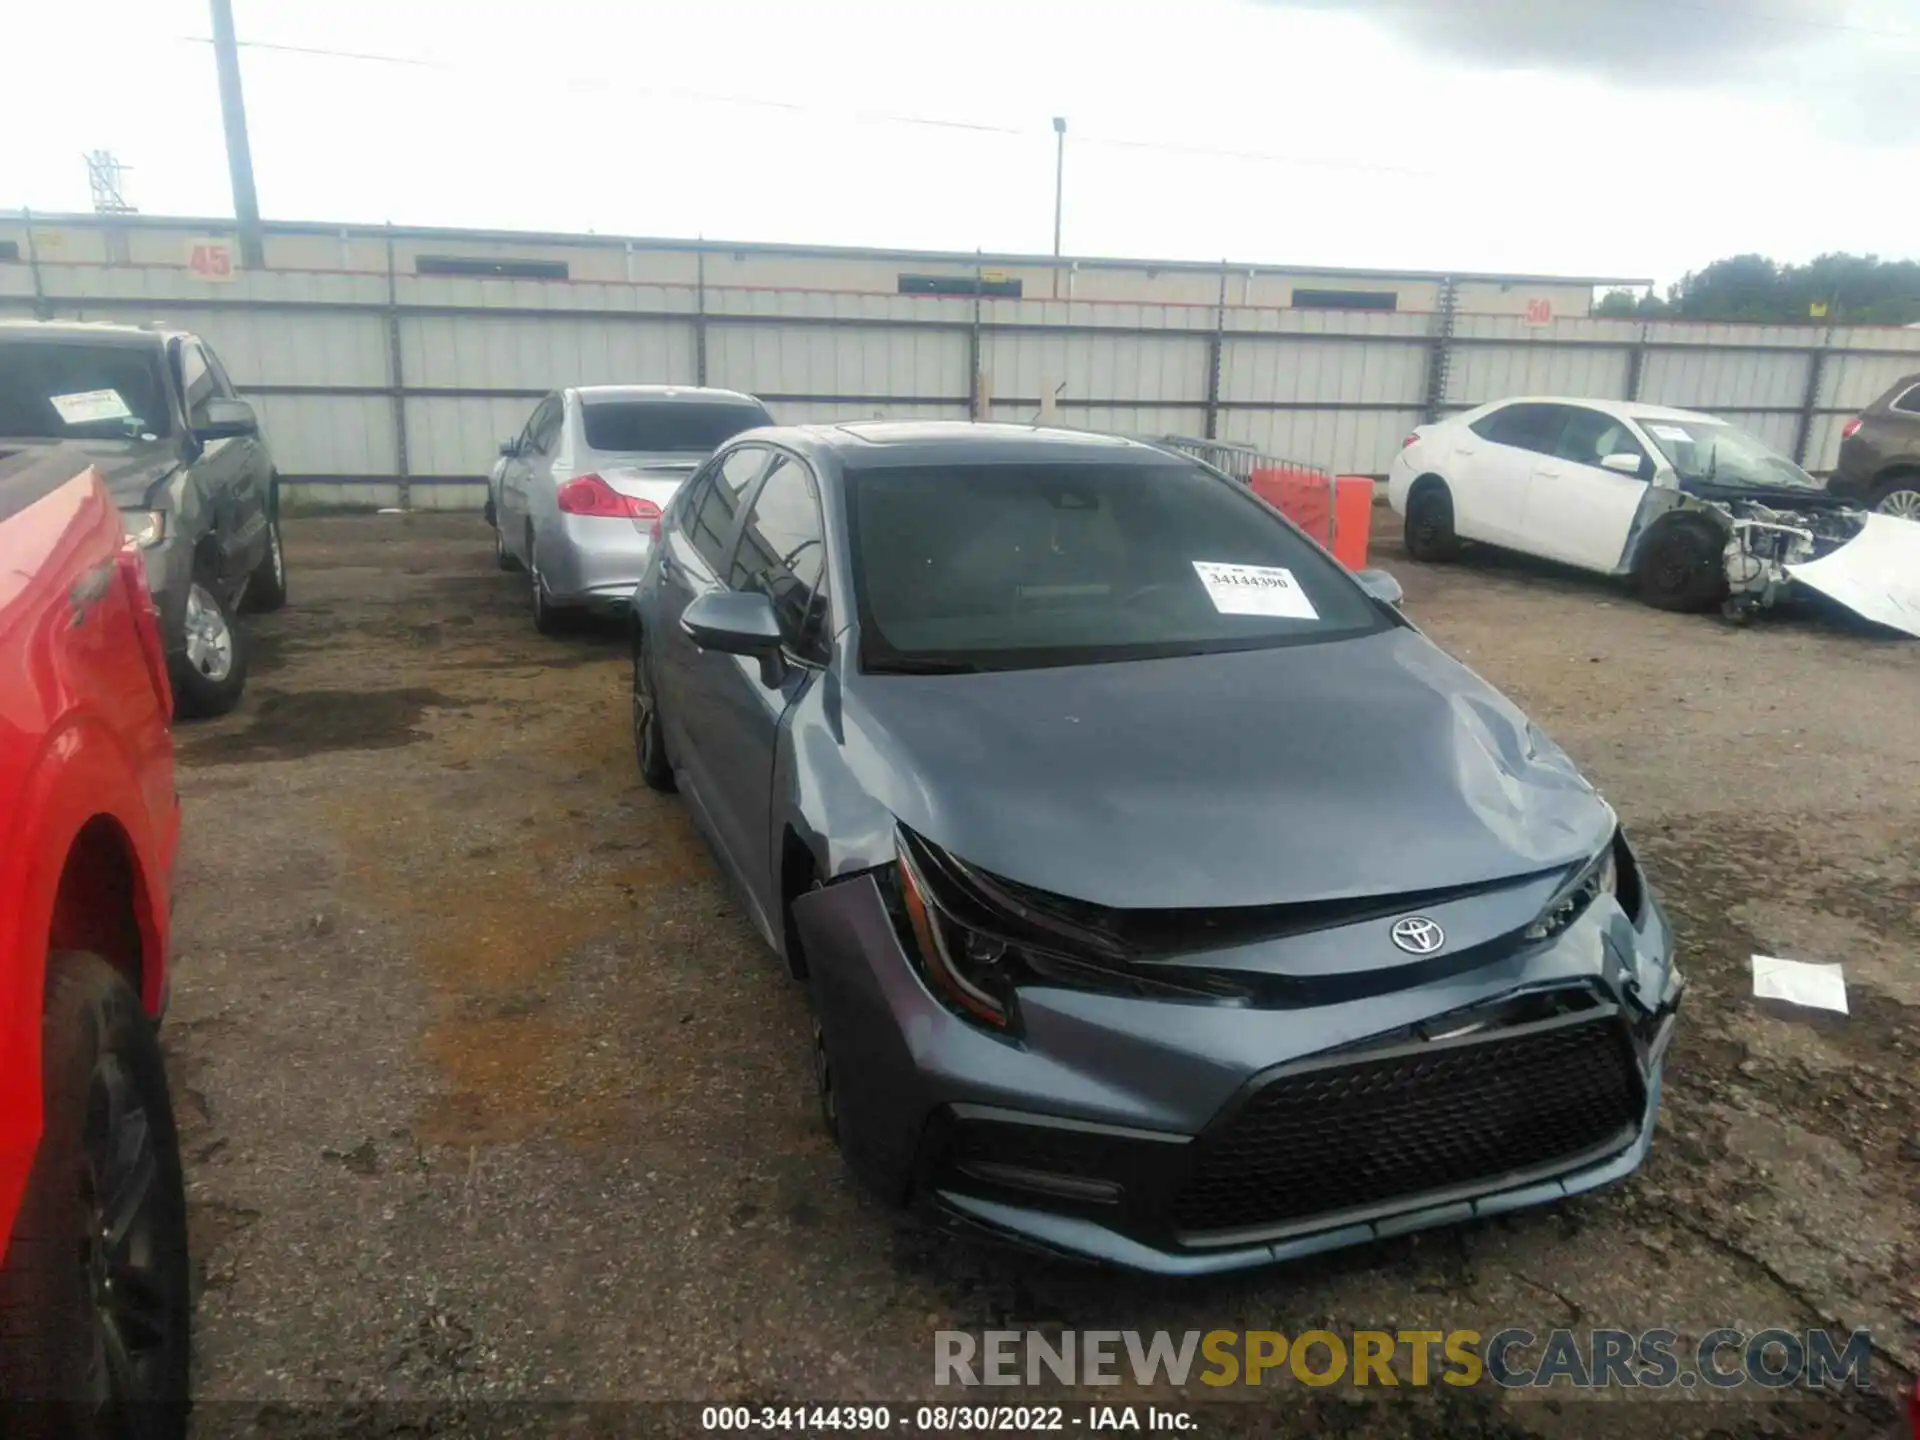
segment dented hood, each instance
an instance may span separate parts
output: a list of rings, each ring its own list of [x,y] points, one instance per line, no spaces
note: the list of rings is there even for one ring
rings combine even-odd
[[[1609,837],[1615,818],[1562,752],[1500,694],[1412,630],[1396,629],[1357,640],[1240,653],[970,675],[850,677],[843,705],[848,758],[864,788],[909,827],[976,867],[1052,893],[1117,908],[1201,908],[1265,905],[1436,889],[1535,872],[1590,857]]]
[[[1920,523],[1896,517],[1869,513],[1860,534],[1820,559],[1786,567],[1793,579],[1841,603],[1868,619],[1920,638]]]

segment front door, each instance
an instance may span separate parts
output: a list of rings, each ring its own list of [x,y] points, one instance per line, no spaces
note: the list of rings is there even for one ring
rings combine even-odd
[[[1582,406],[1563,406],[1564,422],[1549,454],[1535,456],[1526,494],[1525,521],[1531,548],[1541,555],[1589,570],[1611,573],[1621,566],[1629,533],[1646,494],[1653,468],[1651,459],[1623,420]],[[1633,456],[1638,469],[1631,474],[1603,467],[1602,459],[1620,455]]]
[[[708,770],[707,808],[741,883],[772,933],[777,933],[780,900],[772,864],[772,790],[779,731],[788,708],[825,663],[828,636],[824,535],[817,486],[806,464],[793,455],[776,451],[753,497],[730,558],[726,586],[733,591],[764,594],[771,601],[782,630],[785,650],[776,665],[718,652],[702,652],[691,670],[692,714],[698,716],[698,743]]]

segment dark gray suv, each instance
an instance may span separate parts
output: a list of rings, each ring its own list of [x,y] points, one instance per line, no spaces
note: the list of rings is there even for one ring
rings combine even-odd
[[[1882,513],[1920,521],[1920,373],[1906,376],[1844,427],[1838,465],[1828,484],[1831,492],[1873,507]]]
[[[247,652],[234,614],[241,606],[272,611],[286,602],[286,571],[279,526],[276,474],[252,408],[237,396],[222,364],[207,343],[192,334],[116,325],[27,321],[0,323],[0,454],[62,443],[92,459],[121,509],[129,538],[142,549],[162,624],[178,715],[211,716],[234,708],[245,685]]]

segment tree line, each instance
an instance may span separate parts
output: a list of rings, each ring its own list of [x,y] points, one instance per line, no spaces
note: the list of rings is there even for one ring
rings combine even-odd
[[[1920,262],[1836,253],[1823,255],[1805,264],[1783,264],[1753,253],[1718,260],[1669,287],[1664,295],[1620,289],[1607,292],[1592,311],[1601,316],[1793,323],[1866,324],[1912,324],[1920,321]]]

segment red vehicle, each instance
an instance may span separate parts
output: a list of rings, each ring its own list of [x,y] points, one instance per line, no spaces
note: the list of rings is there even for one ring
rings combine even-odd
[[[58,449],[0,458],[0,1238],[6,1241],[0,1296],[0,1430],[102,1435],[185,1433],[189,1303],[184,1195],[175,1127],[155,1028],[167,995],[170,881],[180,820],[167,721],[172,706],[163,647],[140,553],[127,547],[121,514],[86,459]]]

